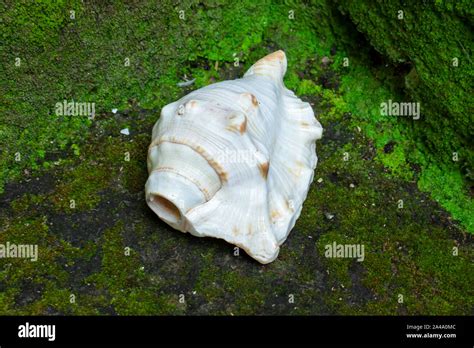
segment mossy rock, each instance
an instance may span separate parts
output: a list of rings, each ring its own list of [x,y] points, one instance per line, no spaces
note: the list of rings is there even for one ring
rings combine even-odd
[[[460,167],[467,178],[473,180],[474,153],[472,146],[474,98],[472,84],[474,73],[472,66],[473,33],[472,29],[474,9],[469,1],[452,2],[448,1],[397,1],[339,1],[338,6],[356,25],[358,30],[365,34],[371,44],[396,65],[402,65],[408,68],[405,74],[405,88],[412,102],[421,102],[421,119],[412,123],[414,134],[418,139],[422,139],[431,150],[438,161],[446,163],[452,162],[453,153],[457,153]]]

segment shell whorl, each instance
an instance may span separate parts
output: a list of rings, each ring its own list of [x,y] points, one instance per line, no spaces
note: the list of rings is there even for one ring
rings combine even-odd
[[[284,52],[278,51],[263,58],[254,64],[241,79],[213,84],[192,92],[178,101],[164,107],[159,120],[154,128],[148,154],[148,168],[150,175],[145,188],[148,206],[162,219],[174,228],[194,235],[221,238],[244,249],[249,255],[262,263],[271,262],[277,257],[280,245],[284,242],[300,214],[317,162],[314,142],[322,136],[322,129],[309,104],[302,101],[282,85],[287,64]]]

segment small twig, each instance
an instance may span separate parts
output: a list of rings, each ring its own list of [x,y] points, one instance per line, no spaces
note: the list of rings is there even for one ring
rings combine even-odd
[[[195,81],[196,79],[195,78],[191,80],[186,80],[182,82],[178,82],[177,85],[179,87],[186,87],[192,85]]]
[[[469,55],[460,41],[457,42],[459,43],[461,47],[463,52],[464,52],[467,57],[467,58],[472,65],[472,62]]]

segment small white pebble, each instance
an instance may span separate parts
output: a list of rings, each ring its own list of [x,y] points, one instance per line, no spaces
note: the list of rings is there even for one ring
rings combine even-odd
[[[126,135],[130,135],[129,129],[127,128],[125,128],[121,130],[120,133]]]
[[[325,217],[329,220],[332,220],[334,218],[334,214],[326,212],[324,212]]]
[[[312,236],[308,236],[309,240],[310,239],[314,238]]]
[[[196,291],[192,291],[192,294],[195,295],[196,295],[197,292]]]
[[[349,186],[352,188],[356,187],[355,186],[355,185],[351,183]]]
[[[323,178],[320,178],[316,181],[319,183],[323,182]]]
[[[327,57],[325,56],[321,59],[321,63],[325,65],[328,65],[330,63],[330,59]]]
[[[116,114],[118,110],[119,109],[115,108],[113,110],[112,108],[112,113],[115,114]]]

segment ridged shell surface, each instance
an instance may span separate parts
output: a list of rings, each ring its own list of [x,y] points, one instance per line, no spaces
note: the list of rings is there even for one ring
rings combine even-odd
[[[252,257],[262,263],[269,263],[277,257],[280,246],[286,239],[300,214],[302,206],[313,178],[317,160],[314,142],[322,136],[322,127],[316,119],[310,104],[302,101],[284,86],[283,79],[288,64],[284,51],[277,51],[257,61],[241,79],[219,82],[194,91],[177,101],[165,106],[158,121],[154,126],[147,161],[149,176],[145,188],[147,205],[164,221],[177,230],[201,237],[211,237],[220,238],[243,249]]]

